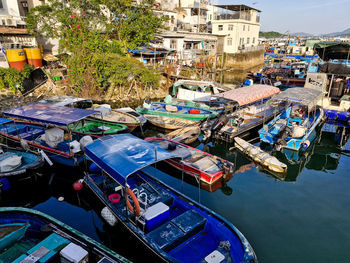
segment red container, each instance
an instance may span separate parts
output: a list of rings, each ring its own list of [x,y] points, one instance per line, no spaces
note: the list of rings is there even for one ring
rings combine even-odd
[[[200,110],[196,109],[192,109],[188,112],[191,114],[200,114]]]

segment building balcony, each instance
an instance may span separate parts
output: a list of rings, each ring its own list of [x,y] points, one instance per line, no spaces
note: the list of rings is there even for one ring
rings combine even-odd
[[[214,13],[214,20],[243,20],[253,22],[260,23],[260,16],[256,16],[256,19],[253,19],[252,15],[251,17],[251,14],[244,12],[236,12],[232,13]]]

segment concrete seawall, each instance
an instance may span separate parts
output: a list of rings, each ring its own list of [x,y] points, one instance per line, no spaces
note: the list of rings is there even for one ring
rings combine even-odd
[[[262,65],[264,62],[264,50],[256,50],[258,51],[253,51],[241,53],[231,54],[225,53],[224,56],[224,69],[227,70],[231,70],[244,71]]]

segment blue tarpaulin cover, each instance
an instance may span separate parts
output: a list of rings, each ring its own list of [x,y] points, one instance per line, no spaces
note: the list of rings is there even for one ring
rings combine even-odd
[[[0,124],[4,124],[14,121],[12,119],[0,118]]]
[[[177,157],[166,150],[161,148],[158,148],[156,144],[151,143],[138,138],[130,134],[121,134],[117,135],[101,137],[85,147],[85,153],[90,159],[122,185],[125,186],[127,177],[137,171],[143,168],[159,161]]]
[[[57,125],[65,126],[83,119],[91,115],[98,113],[98,111],[87,110],[46,104],[35,103],[37,104],[32,104],[21,106],[17,108],[11,109],[3,112],[5,115],[14,117],[24,119],[52,124]]]

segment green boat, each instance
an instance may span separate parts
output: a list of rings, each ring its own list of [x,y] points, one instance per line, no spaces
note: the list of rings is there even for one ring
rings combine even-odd
[[[200,108],[192,107],[184,105],[170,104],[158,102],[154,102],[145,107],[139,107],[135,110],[141,114],[147,114],[179,118],[190,120],[198,121],[202,121],[209,118],[215,118],[218,114],[217,112]]]
[[[71,130],[82,133],[100,136],[116,134],[129,132],[129,130],[127,126],[122,124],[116,123],[106,122],[102,120],[101,120],[86,118],[74,124],[70,124],[69,127]]]
[[[15,263],[32,262],[96,262],[111,263],[130,262],[130,261],[87,236],[52,217],[38,211],[26,208],[14,207],[2,207],[0,210],[0,262],[11,262]]]

